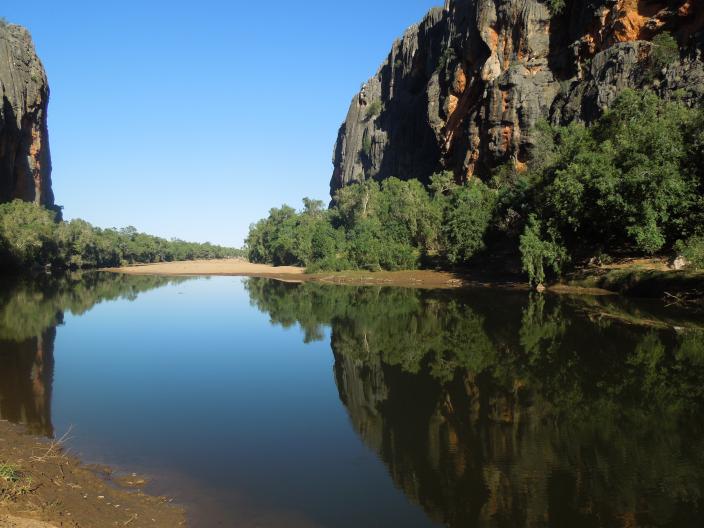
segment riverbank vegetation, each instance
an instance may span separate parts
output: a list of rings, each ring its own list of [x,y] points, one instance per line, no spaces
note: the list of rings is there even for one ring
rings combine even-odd
[[[101,229],[79,219],[68,221],[57,220],[57,212],[33,204],[17,200],[10,203],[0,204],[0,270],[7,272],[24,272],[31,269],[45,268],[60,269],[86,269],[108,267],[116,267],[127,264],[236,257],[244,254],[239,250],[218,246],[208,243],[203,244],[174,240],[169,240],[141,233],[132,227],[120,229]]]
[[[559,275],[568,267],[592,261],[605,262],[619,256],[683,254],[692,267],[701,267],[704,248],[704,114],[678,101],[664,101],[651,92],[624,91],[609,111],[592,125],[552,126],[543,123],[532,132],[537,138],[526,170],[512,162],[500,167],[485,182],[475,178],[460,184],[450,172],[435,174],[426,188],[419,182],[392,178],[379,182],[368,180],[339,189],[329,210],[320,202],[305,198],[301,212],[288,206],[272,209],[268,217],[251,226],[246,243],[250,261],[278,265],[303,265],[311,271],[356,269],[377,270],[411,269],[432,263],[447,266],[482,264],[491,256],[501,255],[507,261],[519,261],[531,282],[542,283],[549,275]]]

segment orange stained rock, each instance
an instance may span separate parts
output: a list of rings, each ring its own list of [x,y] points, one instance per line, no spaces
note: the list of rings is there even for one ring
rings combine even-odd
[[[648,21],[649,17],[642,15],[640,7],[644,4],[643,0],[618,0],[616,5],[613,9],[614,17],[612,24],[613,31],[612,31],[614,42],[625,42],[641,39],[641,33]]]
[[[455,94],[463,94],[467,87],[467,76],[463,66],[460,63],[455,70],[453,84],[452,89]]]
[[[43,187],[41,155],[42,145],[42,138],[43,136],[37,127],[33,127],[31,131],[32,142],[29,150],[29,154],[33,161],[31,168],[33,172],[32,176],[34,182],[35,192],[34,201],[37,203],[41,203]]]
[[[491,53],[495,53],[498,47],[499,35],[498,31],[493,27],[488,27],[485,32],[486,39],[485,40],[486,44],[489,46]]]
[[[466,156],[465,161],[465,173],[464,177],[465,181],[469,181],[474,176],[475,168],[477,162],[480,156],[480,150],[481,140],[477,134],[472,136],[470,148]]]
[[[446,101],[446,115],[450,116],[455,113],[458,105],[459,99],[456,95],[450,94]]]
[[[500,148],[504,153],[508,151],[511,146],[514,135],[514,129],[513,125],[504,125],[501,130],[501,141]]]
[[[468,85],[459,98],[450,95],[447,102],[448,116],[444,131],[444,152],[450,152],[456,134],[466,116],[469,114],[472,107],[476,102],[473,97],[472,91]],[[455,102],[452,98],[458,99]]]

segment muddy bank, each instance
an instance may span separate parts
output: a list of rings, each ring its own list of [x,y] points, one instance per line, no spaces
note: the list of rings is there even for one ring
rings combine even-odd
[[[62,528],[126,526],[133,528],[149,527],[166,528],[185,526],[185,515],[182,509],[171,504],[168,498],[145,495],[140,489],[147,484],[145,479],[135,475],[117,477],[107,468],[90,468],[81,464],[76,458],[67,454],[58,442],[51,442],[26,434],[22,427],[0,420],[0,528]]]

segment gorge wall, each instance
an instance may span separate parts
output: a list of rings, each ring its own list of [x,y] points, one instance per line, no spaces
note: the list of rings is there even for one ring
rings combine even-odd
[[[434,172],[451,169],[459,180],[485,176],[499,164],[512,161],[519,170],[524,168],[533,145],[531,130],[540,119],[561,125],[573,121],[589,122],[601,114],[624,88],[651,88],[666,98],[676,94],[692,105],[704,100],[704,66],[701,56],[704,40],[704,0],[566,0],[561,13],[552,14],[547,0],[446,0],[444,8],[433,8],[421,22],[405,30],[374,77],[367,81],[353,100],[335,146],[331,193],[343,186],[370,178],[419,179],[427,183]],[[665,66],[653,61],[653,38],[666,31],[680,44],[680,58]]]
[[[2,101],[0,108],[0,203],[18,199],[48,206],[54,206],[54,198],[51,186],[51,164],[47,125],[47,109],[49,98],[49,86],[44,68],[37,55],[29,32],[21,26],[7,24],[0,19],[0,94]]]

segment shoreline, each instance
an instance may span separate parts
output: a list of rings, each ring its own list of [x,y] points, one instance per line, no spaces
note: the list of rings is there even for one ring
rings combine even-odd
[[[98,271],[120,274],[149,276],[153,275],[175,277],[224,276],[265,278],[294,283],[314,282],[328,284],[366,286],[388,286],[433,289],[452,289],[474,287],[499,287],[504,289],[529,290],[529,286],[516,277],[481,274],[468,271],[424,270],[376,271],[351,270],[347,271],[306,273],[305,268],[292,266],[275,266],[263,264],[254,264],[240,259],[217,259],[213,260],[198,260],[135,265],[117,268],[106,268]]]
[[[118,268],[106,268],[98,271],[120,274],[143,276],[155,275],[173,277],[225,276],[265,278],[294,283],[315,282],[325,284],[363,286],[388,286],[427,289],[496,288],[519,291],[530,291],[529,285],[517,276],[505,274],[501,275],[475,272],[471,271],[427,270],[376,271],[353,270],[337,272],[326,272],[306,273],[305,268],[290,266],[279,267],[263,264],[254,264],[238,259],[215,259],[132,265]],[[547,287],[548,291],[556,293],[574,293],[596,295],[611,295],[615,293],[602,288],[590,286],[580,286],[560,283]]]
[[[290,266],[277,267],[263,264],[253,264],[240,259],[219,259],[172,262],[102,269],[106,272],[135,275],[188,276],[238,276],[267,278],[293,283],[314,282],[326,284],[369,286],[390,286],[429,289],[451,289],[479,287],[506,289],[520,291],[529,291],[530,287],[520,275],[479,272],[471,270],[459,270],[351,271],[306,273],[305,268]],[[638,262],[630,265],[609,266],[579,269],[569,274],[560,281],[546,286],[546,291],[558,294],[597,295],[620,295],[643,298],[676,299],[681,296],[688,303],[704,292],[704,272],[667,270],[658,262],[649,265]]]
[[[47,528],[97,526],[118,526],[168,528],[186,525],[185,509],[170,503],[169,498],[150,495],[142,491],[149,479],[136,475],[118,476],[108,467],[86,465],[63,448],[61,440],[53,441],[30,434],[23,426],[0,420],[0,528]]]

